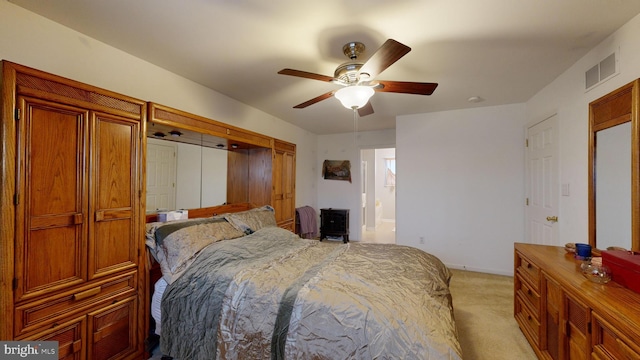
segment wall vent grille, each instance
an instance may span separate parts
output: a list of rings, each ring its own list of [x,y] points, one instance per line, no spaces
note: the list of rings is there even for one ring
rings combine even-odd
[[[618,66],[618,50],[608,56],[597,64],[592,67],[585,72],[585,88],[587,91],[594,87],[618,74],[619,71]]]

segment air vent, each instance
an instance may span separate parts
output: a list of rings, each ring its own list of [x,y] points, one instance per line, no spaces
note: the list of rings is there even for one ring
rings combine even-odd
[[[601,83],[605,81],[618,74],[618,51],[616,51],[586,71],[585,76],[585,88],[587,91]]]

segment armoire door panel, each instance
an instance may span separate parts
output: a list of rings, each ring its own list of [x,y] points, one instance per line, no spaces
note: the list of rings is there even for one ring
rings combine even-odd
[[[283,206],[283,213],[285,217],[287,217],[295,213],[294,195],[295,195],[294,179],[295,169],[295,155],[290,153],[284,153],[284,160],[283,193],[284,197]]]
[[[87,228],[82,215],[87,209],[86,163],[83,158],[87,144],[88,114],[86,110],[26,97],[19,97],[18,102],[23,116],[19,124],[19,161],[16,173],[18,186],[18,213],[25,215],[17,218],[16,238],[23,241],[16,241],[16,261],[15,266],[17,285],[14,295],[16,301],[42,295],[86,281],[86,245],[82,240]]]
[[[281,221],[285,218],[286,214],[284,211],[285,207],[285,192],[283,178],[284,174],[283,169],[285,165],[285,153],[280,151],[275,151],[273,158],[273,180],[272,178],[273,186],[273,205],[275,213],[276,222]]]
[[[273,166],[272,177],[273,186],[272,195],[272,205],[274,208],[276,221],[280,227],[295,230],[295,145],[280,141],[275,141],[272,162]]]
[[[22,264],[24,269],[22,278],[23,286],[19,287],[20,291],[16,291],[16,301],[41,295],[84,282],[84,268],[85,264],[81,255],[83,246],[81,239],[78,235],[77,226],[68,226],[36,230],[31,230],[24,242],[25,254]]]
[[[139,185],[137,181],[139,168],[138,157],[140,142],[140,124],[136,121],[105,114],[94,114],[94,139],[92,145],[92,158],[93,182],[90,187],[93,201],[90,202],[91,211],[94,215],[94,221],[91,225],[89,243],[89,278],[103,276],[114,272],[137,267],[138,231]],[[128,243],[122,240],[129,239]]]
[[[96,277],[117,271],[137,267],[135,260],[137,256],[137,248],[135,243],[131,242],[126,243],[121,239],[131,238],[132,224],[131,219],[121,219],[96,222],[94,231],[95,238],[99,240],[92,243],[92,253],[96,255],[90,259],[90,266],[92,270],[92,277]]]
[[[94,167],[96,183],[96,208],[102,210],[108,209],[130,207],[134,206],[134,199],[133,192],[137,186],[134,182],[137,169],[136,159],[139,129],[139,124],[135,122],[103,116],[96,116],[94,154]]]
[[[60,108],[52,104],[38,103],[33,100],[27,102],[27,152],[26,157],[29,180],[29,215],[36,216],[82,212],[83,172],[84,167],[83,160],[86,121],[87,115],[85,110],[65,107]]]

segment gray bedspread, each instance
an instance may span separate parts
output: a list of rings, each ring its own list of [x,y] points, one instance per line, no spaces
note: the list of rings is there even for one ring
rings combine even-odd
[[[290,232],[276,227],[265,227],[250,235],[235,239],[216,242],[203,249],[190,267],[166,289],[162,302],[162,353],[178,359],[401,359],[461,359],[448,284],[450,276],[448,269],[435,257],[415,248],[396,245],[372,244],[329,244],[299,238]]]

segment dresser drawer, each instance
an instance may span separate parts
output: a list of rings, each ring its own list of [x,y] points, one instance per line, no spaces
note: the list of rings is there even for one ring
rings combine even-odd
[[[593,353],[600,359],[614,359],[635,360],[640,359],[640,349],[637,345],[637,340],[633,341],[622,335],[596,313],[592,311],[593,321]]]
[[[88,354],[88,359],[93,360],[103,360],[122,359],[135,353],[138,345],[136,336],[137,330],[137,297],[131,297],[115,304],[110,305],[88,314],[88,338],[87,342],[91,345],[91,349]]]
[[[515,317],[521,328],[526,337],[537,346],[539,345],[540,333],[541,328],[537,317],[533,315],[530,309],[524,304],[522,299],[519,296],[515,296]]]
[[[528,259],[518,252],[515,252],[515,266],[517,274],[520,274],[525,280],[529,281],[535,291],[539,293],[540,285],[540,276],[541,272],[539,267],[528,260]]]
[[[86,343],[86,316],[80,316],[80,317],[61,324],[55,328],[46,330],[45,332],[23,338],[19,338],[16,340],[37,341],[58,341],[58,358],[66,360],[77,359],[84,359],[84,354]]]
[[[35,330],[41,330],[42,326],[58,327],[60,322],[72,315],[87,311],[92,308],[123,299],[136,294],[137,270],[106,281],[99,282],[70,291],[64,293],[58,296],[34,301],[15,307],[14,326],[16,337]]]
[[[515,280],[515,284],[516,292],[521,299],[531,307],[532,313],[535,317],[539,319],[540,311],[540,296],[538,292],[531,287],[527,282],[522,280],[521,274],[516,274]]]

